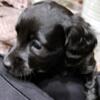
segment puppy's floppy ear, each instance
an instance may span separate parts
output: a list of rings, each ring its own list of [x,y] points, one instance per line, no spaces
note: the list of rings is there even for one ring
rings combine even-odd
[[[84,59],[85,56],[86,58],[89,54],[93,53],[93,51],[97,43],[97,40],[95,36],[95,32],[91,29],[90,25],[84,21],[81,17],[75,16],[73,16],[72,19],[72,24],[66,31],[66,37],[65,46],[66,60],[68,65],[68,63],[76,65],[81,62],[83,58]]]

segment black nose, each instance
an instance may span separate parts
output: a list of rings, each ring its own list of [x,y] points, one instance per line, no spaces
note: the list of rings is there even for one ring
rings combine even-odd
[[[4,66],[8,69],[11,69],[11,62],[6,56],[3,61]]]

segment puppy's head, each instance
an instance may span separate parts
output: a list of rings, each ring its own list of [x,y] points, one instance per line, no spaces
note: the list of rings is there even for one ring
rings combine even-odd
[[[97,43],[97,40],[95,36],[95,32],[91,29],[90,25],[84,21],[81,17],[74,15],[72,19],[73,21],[73,23],[71,27],[69,28],[68,29],[66,33],[67,33],[66,36],[66,57],[65,64],[66,62],[66,67],[73,68],[78,68],[85,73],[89,73],[93,71],[95,66],[94,51],[94,49]]]
[[[4,59],[4,63],[7,68],[9,72],[15,76],[23,76],[28,75],[35,72],[44,72],[54,68],[55,66],[58,67],[62,62],[64,58],[64,45],[65,39],[64,30],[64,26],[69,26],[71,22],[70,20],[70,16],[73,14],[70,11],[59,5],[54,2],[48,2],[44,1],[46,2],[42,2],[35,4],[32,6],[28,8],[26,8],[20,16],[18,22],[16,26],[17,36],[17,41],[16,45],[12,48],[8,54]]]

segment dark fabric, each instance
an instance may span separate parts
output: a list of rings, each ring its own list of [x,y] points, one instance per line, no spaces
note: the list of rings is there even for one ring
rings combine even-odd
[[[52,97],[56,99],[54,100],[85,100],[85,97],[84,88],[82,84],[76,80],[71,78],[63,78],[58,76],[58,77],[51,79],[52,80],[47,80],[43,83],[42,83],[40,87],[45,91],[47,92],[45,93],[47,93]]]
[[[7,73],[2,63],[2,59],[0,59],[0,100],[55,100],[53,99],[54,97],[55,99],[56,100],[85,100],[84,89],[83,85],[81,83],[74,79],[67,79],[69,78],[62,79],[61,77],[55,78],[54,78],[50,80],[49,79],[43,82],[42,83],[40,86],[44,91],[43,91],[36,86],[32,83],[24,81],[18,80],[15,78],[14,78],[8,74]],[[97,77],[97,88],[98,98],[99,98],[100,98],[100,74],[98,74]],[[49,96],[45,93],[47,93],[51,96]],[[51,97],[52,97],[53,97],[52,99]],[[99,99],[97,100],[100,100],[100,99]]]
[[[24,81],[26,82],[24,82],[20,80],[18,80],[7,74],[5,68],[3,66],[2,62],[1,62],[0,63],[0,100],[53,100],[52,98],[48,96],[45,92],[41,91],[38,87],[31,83]],[[0,62],[1,60],[0,58]]]

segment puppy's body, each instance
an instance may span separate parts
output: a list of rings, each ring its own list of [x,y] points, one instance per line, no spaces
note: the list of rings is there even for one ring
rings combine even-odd
[[[87,81],[84,83],[87,83],[88,79],[92,82],[92,80],[94,80],[93,76],[95,67],[95,62],[94,55],[93,51],[95,47],[97,41],[94,35],[93,35],[89,25],[81,18],[79,17],[75,17],[69,10],[54,2],[44,1],[46,2],[43,2],[37,3],[30,7],[25,9],[24,11],[20,16],[18,22],[16,26],[17,36],[17,43],[16,45],[4,59],[4,63],[7,68],[11,74],[17,77],[27,76],[31,74],[33,78],[34,82],[35,80],[38,85],[40,81],[44,81],[49,78],[49,79],[54,78],[57,74],[57,76],[61,75],[60,77],[62,78],[66,76],[67,77],[66,73],[67,74],[71,75],[71,77],[78,77],[83,81]],[[56,99],[60,92],[55,97],[53,92],[51,96],[55,98],[54,99],[58,100],[60,99]],[[65,82],[63,85],[63,82],[59,80],[62,84],[60,86],[65,88],[67,90],[65,86]],[[64,100],[68,99],[65,95]],[[94,100],[96,99],[92,99],[90,100]],[[91,75],[91,80],[90,78]]]

